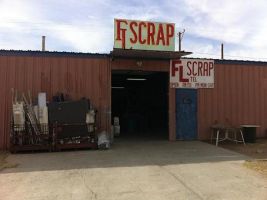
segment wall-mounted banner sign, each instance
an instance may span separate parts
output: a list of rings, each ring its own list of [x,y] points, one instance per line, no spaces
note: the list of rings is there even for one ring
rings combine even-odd
[[[170,51],[175,51],[175,23],[165,23],[153,22],[141,21],[121,19],[114,19],[114,48],[127,49],[147,50]]]
[[[179,60],[171,60],[170,65],[170,87],[173,88],[214,88],[214,60],[210,60],[190,59],[181,59]]]

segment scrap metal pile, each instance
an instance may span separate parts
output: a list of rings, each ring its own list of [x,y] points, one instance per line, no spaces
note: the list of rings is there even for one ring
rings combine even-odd
[[[12,107],[13,113],[12,111],[11,136],[11,141],[12,145],[34,145],[38,144],[47,145],[49,142],[49,133],[48,114],[48,110],[46,104],[37,106],[32,104],[32,99],[30,91],[26,96],[24,93],[19,93],[18,91],[12,90]],[[46,93],[40,93],[42,95]]]
[[[77,101],[65,101],[62,94],[53,97],[53,101],[47,104],[46,97],[46,93],[39,93],[37,100],[33,104],[33,99],[30,92],[26,94],[12,89],[12,106],[11,127],[10,148],[12,152],[32,150],[40,150],[57,151],[62,149],[83,148],[97,148],[97,140],[95,132],[96,128],[96,111],[92,107],[89,100],[84,98]]]

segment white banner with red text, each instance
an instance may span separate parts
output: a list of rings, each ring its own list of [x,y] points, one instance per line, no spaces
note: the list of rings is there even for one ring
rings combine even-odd
[[[214,60],[200,59],[180,59],[178,60],[171,60],[170,63],[170,88],[214,88]]]

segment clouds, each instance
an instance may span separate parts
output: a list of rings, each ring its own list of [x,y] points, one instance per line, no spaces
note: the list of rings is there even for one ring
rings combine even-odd
[[[243,6],[245,1],[237,1],[233,2],[229,1],[224,1],[224,3],[220,4],[216,1],[207,0],[205,1],[194,1],[190,0],[185,2],[187,2],[189,10],[192,15],[194,22],[193,24],[187,24],[194,34],[203,37],[219,40],[223,42],[240,43],[243,39],[248,30],[250,22],[246,19],[249,12],[250,5]]]
[[[47,35],[47,49],[61,51],[96,52],[109,52],[113,47],[113,18],[120,18],[172,22],[176,23],[177,30],[181,30],[185,27],[186,31],[183,41],[183,45],[184,50],[196,52],[195,56],[200,57],[219,57],[220,47],[221,42],[225,42],[225,55],[229,55],[228,58],[267,58],[267,45],[266,35],[267,29],[265,23],[267,19],[266,9],[267,5],[263,0],[252,1],[246,0],[229,1],[231,0],[218,1],[206,0],[180,0],[175,1],[167,0],[149,0],[141,2],[136,0],[128,1],[119,0],[115,1],[109,0],[82,0],[78,1],[72,0],[56,0],[58,1],[48,0],[41,1],[29,0],[22,1],[18,0],[2,0],[0,3],[0,49],[16,49],[33,50],[40,49],[41,43],[41,35]]]
[[[218,1],[204,0],[200,1],[188,0],[186,2],[191,13],[192,22],[186,24],[193,35],[204,38],[214,40],[225,43],[228,48],[225,55],[238,56],[246,58],[252,57],[259,58],[267,58],[266,52],[267,50],[266,46],[267,42],[264,35],[266,35],[267,28],[265,24],[267,17],[266,13],[267,3],[261,0],[256,1],[242,0],[233,1],[227,0],[223,1],[223,3],[218,4]]]
[[[49,50],[66,51],[71,51],[98,52],[108,47],[113,46],[111,42],[113,38],[112,26],[113,18],[108,22],[102,22],[100,18],[96,15],[101,15],[101,13],[88,4],[88,1],[81,2],[78,6],[76,1],[70,1],[66,6],[64,1],[45,1],[47,4],[38,4],[34,1],[26,0],[21,5],[20,1],[12,1],[12,4],[8,1],[1,1],[0,12],[0,49],[29,49],[33,50],[40,49],[41,45],[41,35],[47,35],[47,47]],[[106,23],[111,24],[107,32]],[[103,5],[102,0],[100,4]]]

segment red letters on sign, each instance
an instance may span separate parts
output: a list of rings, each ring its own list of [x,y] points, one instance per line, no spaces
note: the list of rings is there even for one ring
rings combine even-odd
[[[170,66],[172,66],[171,70],[171,74],[173,77],[176,76],[176,72],[180,73],[179,74],[179,81],[182,82],[189,82],[189,79],[184,78],[183,73],[183,66],[181,60],[174,60],[176,61],[172,61],[172,65]]]
[[[166,38],[167,42],[166,40],[166,45],[169,45],[170,43],[171,36],[172,38],[174,35],[174,30],[175,32],[174,28],[175,27],[170,24],[165,25],[167,26],[166,30],[167,28],[167,40]]]
[[[180,59],[179,61],[175,60],[177,61],[172,61],[172,66],[171,64],[172,67],[171,72],[171,76],[173,76],[174,77],[177,71],[178,72],[179,71],[179,67],[176,67],[176,65],[181,64],[181,63]]]
[[[158,46],[161,39],[163,45],[165,45],[164,35],[164,31],[163,30],[162,24],[159,24],[157,38],[156,43]]]
[[[153,46],[155,43],[154,37],[155,33],[155,25],[152,23],[148,22],[147,33],[148,41],[148,45],[152,44]]]
[[[125,48],[126,43],[126,39],[129,40],[127,44],[129,43],[133,45],[139,44],[142,45],[155,45],[160,46],[158,45],[168,46],[173,45],[172,39],[173,40],[174,40],[175,30],[174,24],[166,23],[156,23],[140,21],[135,21],[118,19],[114,21],[116,22],[115,26],[117,30],[116,33],[115,39],[119,41],[121,41],[122,47],[123,48]]]
[[[136,43],[137,41],[137,34],[134,28],[134,26],[137,27],[138,26],[137,22],[131,22],[130,24],[130,28],[133,34],[133,37],[135,38],[130,38],[131,43]]]
[[[183,65],[180,65],[180,67],[179,78],[180,82],[189,82],[189,79],[184,78],[183,75]]]
[[[188,61],[187,64],[187,68],[188,70],[187,75],[190,76],[209,76],[211,75],[211,71],[214,69],[213,62],[193,61],[194,62]]]
[[[214,68],[215,68],[213,60],[202,59],[182,59],[180,60],[171,60],[170,67],[170,85],[171,87],[182,88],[214,88]]]
[[[142,39],[142,29],[143,31],[142,25],[145,29],[146,26],[146,23],[145,22],[141,22],[139,25],[139,43],[141,44],[145,44],[146,43],[146,39]]]
[[[125,48],[125,42],[126,30],[128,29],[125,29],[121,28],[121,23],[123,23],[127,25],[128,24],[126,20],[116,20],[117,24],[117,36],[116,40],[118,40],[122,41],[122,48]],[[121,35],[122,32],[122,37]]]

